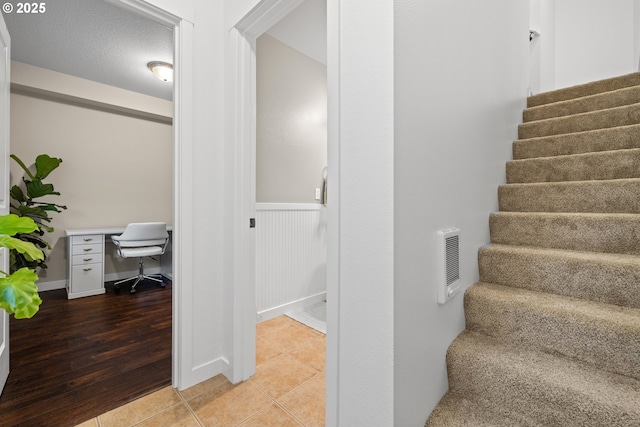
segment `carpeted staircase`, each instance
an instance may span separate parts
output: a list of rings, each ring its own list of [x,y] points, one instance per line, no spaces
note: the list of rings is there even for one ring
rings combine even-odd
[[[519,140],[513,144],[513,160],[507,164],[507,184],[498,188],[500,212],[490,215],[491,244],[479,249],[480,281],[468,289],[464,297],[466,328],[448,348],[447,360],[450,389],[427,420],[426,427],[459,426],[521,426],[640,427],[640,73],[559,90],[530,97],[519,130]]]

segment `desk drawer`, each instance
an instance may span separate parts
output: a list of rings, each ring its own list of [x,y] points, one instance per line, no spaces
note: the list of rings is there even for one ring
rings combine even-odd
[[[102,254],[102,243],[97,244],[92,244],[74,245],[72,248],[72,256],[78,255],[89,254],[97,253],[95,254]]]
[[[102,262],[102,255],[98,253],[88,254],[74,255],[72,259],[72,265],[76,266],[77,265],[82,265],[100,263]]]
[[[98,244],[102,243],[103,235],[98,234],[96,235],[80,235],[72,236],[72,245],[94,244]]]
[[[72,278],[71,292],[75,294],[90,291],[103,289],[102,276],[102,264],[89,264],[87,265],[78,265],[72,267]]]

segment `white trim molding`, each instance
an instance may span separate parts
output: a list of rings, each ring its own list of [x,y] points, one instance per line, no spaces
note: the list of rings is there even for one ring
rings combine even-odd
[[[325,207],[321,204],[311,203],[256,203],[256,211],[293,211],[320,210]]]

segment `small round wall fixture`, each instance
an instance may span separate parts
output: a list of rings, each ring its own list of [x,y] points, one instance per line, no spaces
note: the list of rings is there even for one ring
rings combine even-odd
[[[167,82],[173,82],[173,68],[172,64],[166,62],[158,61],[150,61],[147,65],[154,75],[160,80]]]

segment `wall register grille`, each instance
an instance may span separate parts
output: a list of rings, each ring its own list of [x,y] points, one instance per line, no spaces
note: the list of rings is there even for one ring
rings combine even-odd
[[[460,230],[455,228],[444,230],[438,232],[438,258],[439,256],[438,265],[438,303],[443,304],[447,302],[457,294],[460,290]]]

